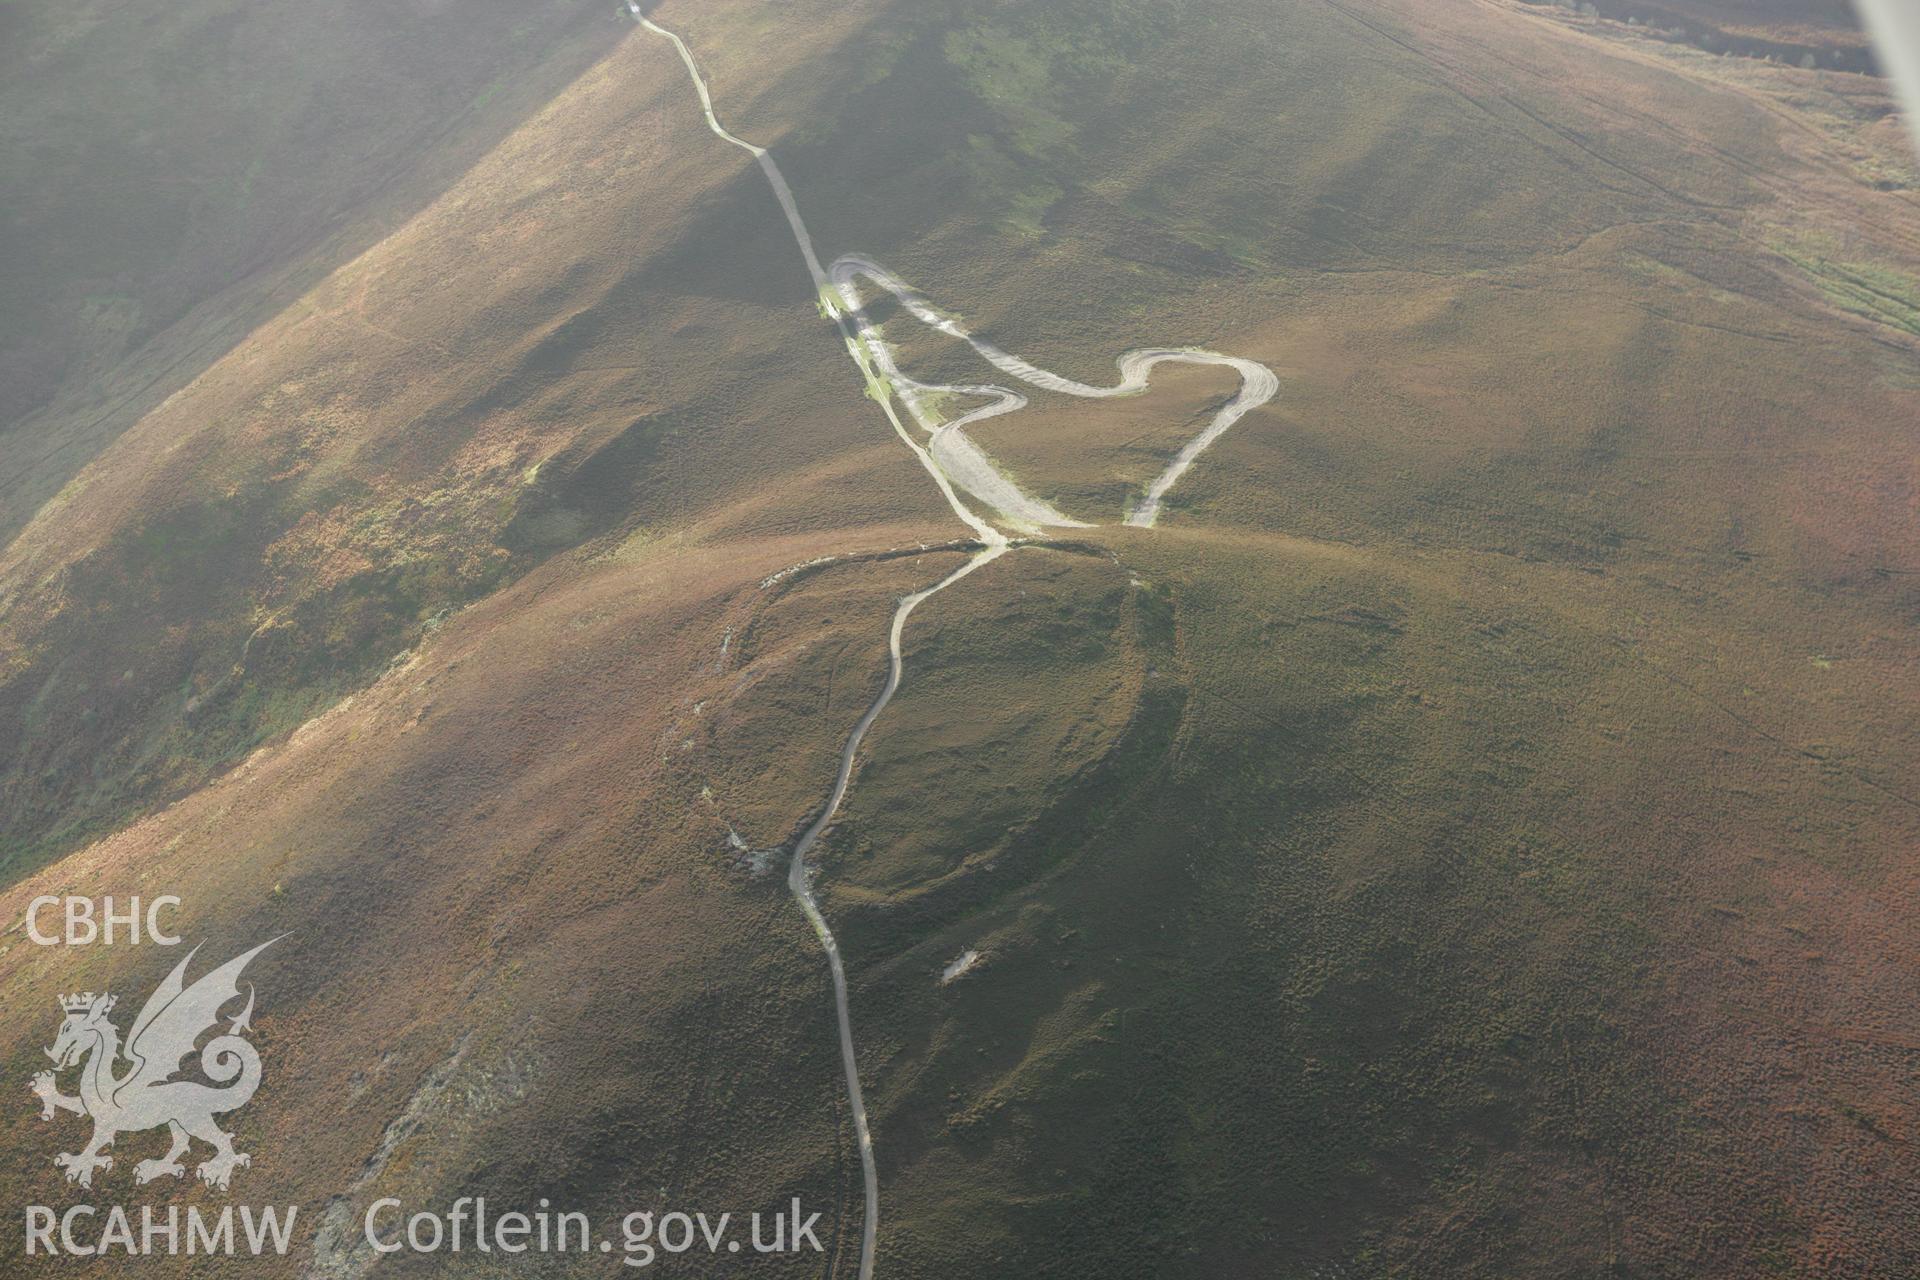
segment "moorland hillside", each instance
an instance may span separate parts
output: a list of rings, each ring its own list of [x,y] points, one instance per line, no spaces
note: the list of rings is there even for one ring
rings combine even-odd
[[[904,682],[861,746],[847,800],[815,851],[818,896],[840,944],[880,1176],[879,1275],[1882,1277],[1915,1271],[1916,895],[1915,409],[1920,409],[1920,236],[1911,159],[1880,81],[1859,73],[1735,59],[1528,5],[1455,0],[666,3],[649,11],[698,53],[727,128],[774,149],[824,256],[869,253],[1010,352],[1096,384],[1130,346],[1202,346],[1267,363],[1282,390],[1209,449],[1145,530],[1118,513],[1232,384],[1191,369],[1124,403],[1041,395],[976,434],[1007,473],[1090,526],[1032,539],[922,605],[903,632]],[[801,1196],[832,1231],[826,1274],[856,1276],[863,1191],[824,958],[785,883],[785,851],[828,794],[843,742],[882,685],[894,601],[953,572],[971,536],[867,398],[753,159],[709,133],[673,48],[637,27],[377,242],[347,258],[92,456],[0,554],[0,713],[9,919],[39,892],[173,892],[216,952],[286,934],[258,964],[266,1087],[238,1124],[249,1197],[303,1205],[295,1275],[368,1275],[358,1216],[372,1199],[551,1198],[598,1214],[649,1202],[753,1210]],[[0,954],[6,1079],[41,1069],[61,990],[145,991],[173,961],[150,950],[55,954],[14,939]],[[963,344],[876,306],[903,367],[930,383],[992,378]],[[70,1197],[25,1094],[0,1123],[16,1198]],[[753,1260],[754,1274],[822,1275],[820,1259]]]

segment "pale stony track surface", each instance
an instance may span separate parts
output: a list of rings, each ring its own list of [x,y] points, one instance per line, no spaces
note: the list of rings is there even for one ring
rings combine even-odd
[[[1128,525],[1153,526],[1166,494],[1209,446],[1249,411],[1271,400],[1280,387],[1276,373],[1257,362],[1196,348],[1140,348],[1127,351],[1115,360],[1121,378],[1112,386],[1094,386],[1045,370],[975,335],[957,318],[935,308],[926,297],[874,260],[854,253],[835,260],[828,273],[843,304],[859,321],[857,327],[875,365],[882,370],[917,422],[931,435],[932,456],[949,470],[956,483],[1012,520],[1030,526],[1089,527],[1025,493],[991,463],[964,433],[969,425],[1021,409],[1029,403],[1025,395],[997,385],[923,384],[900,373],[874,327],[866,323],[855,281],[863,278],[885,289],[920,323],[965,342],[994,368],[1042,390],[1084,398],[1110,398],[1140,394],[1148,388],[1153,367],[1170,362],[1220,366],[1234,370],[1242,380],[1239,390],[1180,451],[1124,516]],[[958,396],[987,399],[987,403],[944,422],[923,407],[930,397]]]
[[[959,568],[925,589],[899,599],[889,627],[889,670],[883,687],[858,721],[843,746],[831,792],[792,846],[787,883],[826,953],[831,976],[846,1090],[862,1167],[865,1197],[858,1280],[872,1280],[879,1218],[879,1187],[873,1140],[859,1076],[846,975],[839,949],[814,893],[808,855],[831,824],[850,787],[858,752],[869,730],[898,690],[903,677],[902,636],[906,620],[920,604],[1005,554],[1013,546],[1005,533],[967,504],[962,492],[994,511],[1008,526],[1029,533],[1048,527],[1091,527],[1022,490],[964,433],[967,426],[1026,406],[1025,394],[995,385],[923,384],[900,371],[885,340],[863,309],[855,281],[863,278],[892,293],[918,321],[965,342],[996,369],[1039,389],[1085,398],[1107,398],[1145,391],[1152,368],[1166,361],[1230,366],[1241,375],[1241,389],[1180,452],[1125,515],[1126,524],[1151,527],[1166,493],[1209,445],[1251,409],[1273,397],[1279,382],[1271,370],[1254,362],[1195,349],[1147,348],[1128,351],[1117,360],[1120,380],[1108,388],[1084,384],[1040,368],[974,335],[877,262],[859,255],[846,255],[824,269],[787,181],[769,151],[729,133],[716,115],[711,93],[686,42],[652,21],[630,0],[627,9],[643,29],[671,41],[693,84],[711,133],[754,157],[784,215],[815,286],[821,309],[836,323],[849,355],[898,436],[911,449],[957,517],[978,535],[977,548]],[[948,420],[935,405],[953,397],[983,399],[987,402]],[[926,442],[915,437],[894,406],[902,403]]]

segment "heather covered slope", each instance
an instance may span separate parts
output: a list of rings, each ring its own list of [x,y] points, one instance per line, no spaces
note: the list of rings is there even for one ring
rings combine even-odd
[[[773,532],[886,518],[933,505],[902,484],[878,485],[879,498],[829,506],[769,482],[808,476],[832,489],[864,466],[911,467],[854,424],[830,342],[804,307],[805,274],[784,252],[778,223],[683,114],[659,50],[635,43],[582,79],[392,236],[341,268],[126,432],[0,553],[9,606],[0,622],[0,716],[10,728],[0,849],[29,863],[190,786],[369,679],[438,617],[502,585],[558,549],[647,526],[682,537],[720,493],[754,498],[726,519]],[[751,246],[732,250],[735,275],[691,276],[669,253],[715,205]],[[736,374],[754,367],[781,395],[752,399]],[[834,448],[836,431],[878,456],[863,459]]]
[[[1107,413],[1042,396],[979,437],[1033,491],[1103,526],[1014,551],[922,606],[905,634],[906,682],[873,731],[821,861],[820,893],[845,957],[882,1187],[879,1275],[1884,1276],[1915,1270],[1914,983],[1916,421],[1920,223],[1866,77],[1724,62],[1511,6],[1459,2],[678,5],[654,11],[701,54],[728,126],[776,148],[824,254],[868,252],[1011,351],[1092,382],[1130,345],[1203,345],[1271,364],[1284,386],[1195,466],[1155,531],[1114,528],[1111,512],[1228,388],[1197,372]],[[797,1194],[831,1214],[833,1276],[853,1276],[860,1192],[819,948],[770,865],[825,795],[840,743],[880,683],[890,602],[951,572],[963,530],[861,391],[752,162],[705,131],[671,50],[637,32],[393,235],[340,270],[111,446],[6,550],[0,706],[18,749],[5,780],[11,919],[34,892],[167,886],[217,949],[292,930],[260,974],[271,1087],[241,1121],[251,1197],[303,1204],[300,1273],[362,1275],[350,1224],[376,1194],[753,1210]],[[59,958],[16,942],[0,956],[6,1079],[35,1063],[58,989],[151,985],[170,957],[122,951]],[[24,1105],[0,1120],[12,1201],[61,1196],[51,1139]],[[981,381],[968,353],[892,314],[885,330],[917,377]]]
[[[187,901],[191,935],[216,950],[235,938],[285,936],[253,972],[263,994],[256,1026],[271,1070],[238,1144],[257,1156],[230,1197],[188,1183],[166,1196],[178,1204],[298,1203],[304,1221],[296,1258],[271,1274],[361,1275],[372,1258],[358,1227],[366,1202],[389,1193],[428,1204],[469,1183],[511,1200],[538,1196],[610,1216],[657,1197],[657,1189],[740,1210],[767,1209],[798,1193],[832,1225],[859,1218],[845,1181],[837,1068],[810,934],[776,878],[749,878],[707,785],[724,779],[696,765],[698,743],[790,698],[810,707],[834,662],[864,673],[877,667],[889,598],[941,563],[936,553],[760,592],[755,581],[819,549],[819,540],[795,539],[739,551],[624,545],[562,580],[537,576],[448,622],[425,651],[221,780],[10,891],[9,917],[51,880],[134,891],[162,880]],[[46,1062],[36,1049],[57,994],[72,988],[150,989],[178,957],[152,948],[57,956],[17,941],[4,955],[8,1079],[23,1082]],[[21,1106],[4,1118],[12,1202],[67,1203],[48,1143],[71,1141]],[[838,748],[828,715],[814,734],[784,723],[776,774],[753,790],[762,803],[800,813]],[[719,661],[720,636],[783,610],[802,612],[806,630],[760,643],[750,666]],[[122,1194],[140,1140],[129,1134],[94,1195]],[[178,1259],[145,1265],[153,1274],[223,1274],[217,1261]],[[8,1272],[26,1274],[17,1237],[0,1244]],[[229,1264],[236,1276],[276,1265],[246,1258]],[[770,1274],[818,1274],[818,1258],[803,1266]]]
[[[9,187],[0,239],[0,451],[9,462],[0,482],[0,531],[10,536],[109,440],[332,269],[391,231],[618,40],[622,28],[600,7],[575,3],[383,4],[232,3],[228,0],[124,4],[79,0],[62,4],[10,3],[0,9],[0,159]]]

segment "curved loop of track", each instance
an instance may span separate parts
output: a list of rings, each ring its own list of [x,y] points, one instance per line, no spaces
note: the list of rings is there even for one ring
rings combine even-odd
[[[1010,523],[1029,530],[1042,526],[1089,527],[1021,491],[964,433],[965,426],[1024,407],[1028,400],[1019,392],[991,385],[934,386],[905,376],[862,308],[853,280],[863,277],[889,291],[921,322],[966,342],[994,367],[1033,386],[1074,396],[1100,398],[1136,394],[1145,389],[1153,366],[1172,361],[1228,366],[1241,374],[1241,391],[1178,453],[1125,516],[1126,524],[1151,527],[1166,493],[1201,453],[1245,413],[1272,398],[1279,386],[1275,373],[1256,362],[1195,349],[1148,348],[1129,351],[1117,360],[1121,381],[1110,387],[1091,386],[1039,368],[971,334],[877,262],[848,254],[824,270],[785,177],[767,150],[732,135],[717,119],[710,92],[685,41],[647,17],[633,0],[626,2],[638,25],[672,42],[693,83],[711,133],[754,157],[775,194],[814,282],[822,308],[835,322],[851,357],[895,431],[922,464],[958,518],[977,534],[981,545],[958,570],[898,602],[889,630],[889,672],[882,689],[845,740],[831,794],[793,845],[787,883],[825,951],[831,973],[845,1083],[863,1171],[864,1215],[858,1280],[873,1280],[880,1195],[874,1147],[857,1068],[846,973],[836,942],[813,891],[807,856],[834,818],[850,786],[859,747],[901,684],[903,669],[901,642],[905,621],[921,603],[1008,552],[1012,545],[1004,533],[966,504],[960,488],[994,509]],[[926,402],[935,393],[984,397],[989,403],[952,420],[942,420]],[[913,436],[894,407],[897,398],[929,438],[925,446]]]

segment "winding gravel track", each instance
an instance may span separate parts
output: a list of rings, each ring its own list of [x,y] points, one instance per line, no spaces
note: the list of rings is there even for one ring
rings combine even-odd
[[[847,1094],[861,1156],[865,1186],[865,1209],[860,1268],[860,1280],[871,1280],[878,1222],[878,1181],[873,1145],[856,1063],[847,980],[837,944],[812,891],[808,853],[831,822],[848,789],[858,751],[867,733],[900,685],[903,673],[902,636],[906,619],[920,603],[1007,552],[1011,545],[1003,540],[974,554],[960,568],[926,589],[901,598],[892,617],[889,636],[889,670],[883,689],[863,714],[844,745],[832,791],[824,807],[794,845],[789,867],[788,886],[814,929],[828,957],[834,991]]]
[[[1201,453],[1247,411],[1273,397],[1279,384],[1273,372],[1251,361],[1188,349],[1152,348],[1129,351],[1117,360],[1121,381],[1112,387],[1093,387],[1041,369],[975,336],[875,261],[849,254],[824,270],[789,185],[769,152],[730,133],[715,114],[710,91],[685,41],[649,19],[634,2],[627,0],[628,11],[640,26],[672,43],[693,84],[711,133],[753,156],[775,195],[815,285],[822,309],[837,325],[847,350],[896,433],[924,467],[954,512],[978,536],[979,546],[962,566],[925,589],[901,598],[890,622],[888,679],[846,739],[828,800],[793,845],[787,883],[825,951],[831,973],[845,1083],[863,1171],[864,1213],[858,1280],[873,1280],[880,1193],[874,1147],[858,1071],[845,969],[834,937],[814,894],[808,855],[835,816],[848,790],[860,746],[903,680],[902,636],[906,620],[920,604],[1003,555],[1013,546],[1005,534],[968,505],[960,488],[1018,527],[1032,532],[1042,526],[1089,527],[1019,489],[965,433],[965,426],[1024,407],[1028,398],[1016,391],[993,385],[932,385],[905,376],[863,309],[853,281],[862,277],[891,292],[921,322],[964,341],[996,368],[1035,387],[1076,396],[1102,399],[1144,391],[1152,367],[1170,361],[1230,366],[1241,374],[1241,390],[1150,485],[1143,500],[1125,515],[1129,525],[1152,526],[1164,495]],[[949,421],[929,401],[948,396],[982,397],[988,403]],[[926,445],[914,437],[895,408],[897,398],[928,438]]]
[[[1272,399],[1279,389],[1278,376],[1258,362],[1195,348],[1141,348],[1128,351],[1116,360],[1121,380],[1112,386],[1092,386],[1043,369],[971,333],[957,319],[936,309],[927,298],[880,264],[861,255],[846,255],[834,262],[828,273],[843,303],[857,317],[874,363],[883,371],[921,426],[931,433],[933,457],[943,464],[954,460],[954,478],[976,496],[1015,520],[1038,525],[1087,526],[1026,495],[994,469],[963,432],[969,425],[1025,407],[1029,400],[1018,392],[992,385],[923,384],[900,373],[873,327],[866,323],[853,282],[864,277],[888,291],[922,324],[963,341],[995,368],[1040,389],[1085,398],[1111,398],[1138,394],[1147,389],[1153,367],[1170,361],[1232,368],[1242,379],[1239,391],[1150,484],[1143,499],[1125,515],[1126,524],[1150,527],[1157,519],[1164,496],[1205,450],[1250,410]],[[941,421],[921,407],[929,394],[985,397],[989,403],[951,420]],[[993,480],[978,488],[974,480],[981,466],[1018,497],[1011,506],[993,496]]]
[[[788,185],[768,151],[731,135],[716,118],[707,86],[687,45],[678,35],[650,21],[632,0],[628,0],[628,10],[642,27],[671,41],[696,88],[709,129],[717,136],[753,155],[776,195],[824,304],[838,327],[849,353],[899,436],[916,455],[958,517],[977,533],[984,545],[961,568],[925,590],[901,599],[891,622],[889,673],[884,687],[848,736],[829,800],[794,845],[787,882],[826,953],[831,974],[844,1075],[862,1168],[864,1188],[863,1223],[858,1280],[873,1280],[879,1208],[878,1175],[870,1127],[859,1078],[845,971],[836,941],[813,893],[806,856],[833,818],[848,789],[857,752],[868,730],[897,690],[902,674],[901,636],[906,619],[921,602],[1004,553],[1010,546],[1005,536],[966,505],[925,447],[913,438],[895,410],[889,384],[876,375],[865,343],[859,340],[846,315],[831,303],[829,283]]]
[[[781,207],[824,306],[837,325],[848,351],[896,432],[929,473],[955,513],[989,546],[1006,542],[1004,535],[970,509],[961,499],[925,447],[912,437],[896,411],[888,383],[875,372],[867,347],[833,299],[832,290],[790,188],[775,161],[765,149],[738,138],[723,127],[714,112],[710,92],[689,49],[680,36],[648,19],[633,0],[627,0],[628,10],[640,26],[672,42],[695,87],[709,128],[716,136],[754,156]]]

